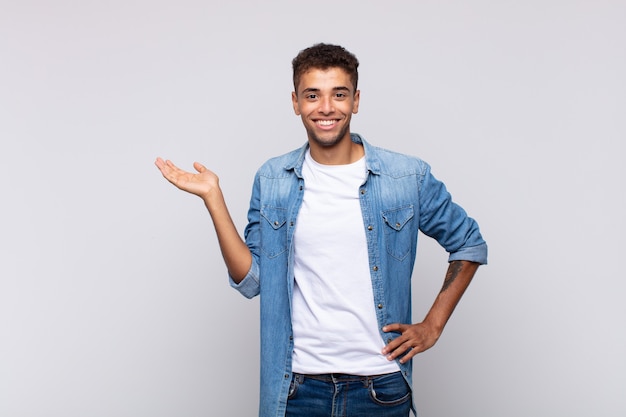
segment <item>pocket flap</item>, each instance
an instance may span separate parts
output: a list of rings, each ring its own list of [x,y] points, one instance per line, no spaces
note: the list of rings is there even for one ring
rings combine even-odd
[[[263,207],[260,211],[261,216],[267,221],[272,228],[277,229],[281,227],[286,223],[287,219],[287,210],[282,208],[268,207]]]
[[[396,230],[396,231],[400,231],[409,220],[414,217],[414,213],[413,206],[412,205],[404,207],[385,211],[382,213],[384,221],[386,222],[388,226]]]

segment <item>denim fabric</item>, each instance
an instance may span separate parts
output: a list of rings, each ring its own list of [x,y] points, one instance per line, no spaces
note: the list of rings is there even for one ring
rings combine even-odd
[[[360,187],[359,195],[368,248],[370,272],[374,297],[373,303],[382,339],[388,342],[399,335],[396,333],[382,333],[382,326],[393,323],[411,323],[411,280],[417,248],[418,231],[435,239],[449,254],[449,260],[466,260],[485,264],[487,260],[487,246],[480,233],[477,223],[459,206],[453,202],[443,183],[433,177],[429,165],[419,159],[372,146],[354,133],[351,140],[364,145],[367,174],[366,182]],[[248,215],[248,224],[244,232],[245,240],[253,255],[252,265],[246,277],[238,284],[230,280],[231,285],[245,296],[250,298],[260,294],[261,369],[260,374],[260,417],[282,417],[285,413],[288,393],[292,378],[291,365],[293,342],[291,323],[291,306],[293,283],[293,235],[305,185],[301,171],[307,144],[299,149],[269,160],[258,170],[254,180]],[[407,384],[411,386],[412,362],[398,364]]]
[[[288,397],[286,417],[408,417],[411,410],[411,391],[401,372],[371,377],[338,374],[310,375],[293,374]]]

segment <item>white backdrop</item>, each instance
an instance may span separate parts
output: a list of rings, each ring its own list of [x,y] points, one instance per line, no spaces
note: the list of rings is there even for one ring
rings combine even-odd
[[[10,417],[135,417],[252,416],[258,406],[258,300],[247,301],[229,287],[210,220],[200,200],[168,185],[152,163],[160,155],[188,168],[197,159],[218,173],[236,224],[243,230],[253,172],[267,158],[302,145],[306,133],[291,108],[291,59],[303,48],[320,41],[343,44],[361,59],[361,111],[353,120],[353,129],[375,144],[424,158],[478,223],[490,247],[490,266],[482,267],[439,342],[415,361],[416,401],[421,417],[624,416],[626,412],[625,274],[620,261],[625,249],[626,3],[618,0],[440,1],[237,1],[162,0],[88,1],[0,0],[0,303],[0,415]],[[422,240],[414,281],[415,320],[421,319],[442,283],[447,255],[430,241]]]

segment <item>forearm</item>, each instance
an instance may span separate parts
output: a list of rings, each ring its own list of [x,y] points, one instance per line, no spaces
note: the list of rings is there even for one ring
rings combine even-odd
[[[236,283],[241,282],[247,274],[252,264],[252,256],[249,249],[238,233],[229,213],[220,187],[218,176],[198,162],[194,163],[195,174],[181,170],[170,161],[157,158],[155,164],[167,180],[178,188],[202,198],[211,216],[217,235],[221,251],[229,273]]]
[[[453,261],[449,264],[442,288],[425,318],[423,322],[433,327],[440,334],[448,321],[461,298],[468,287],[480,264],[474,262],[457,260],[459,261]]]
[[[215,229],[222,255],[229,273],[233,280],[237,283],[241,282],[248,272],[252,262],[252,256],[249,249],[239,234],[229,213],[222,193],[220,189],[216,189],[207,195],[203,196],[203,199],[212,219]]]
[[[479,265],[478,263],[457,260],[450,263],[446,275],[442,289],[436,298],[424,321],[414,324],[394,323],[383,327],[383,332],[398,332],[402,334],[383,348],[382,352],[390,361],[402,356],[399,361],[404,363],[417,354],[430,348],[436,343],[455,308],[472,279]]]

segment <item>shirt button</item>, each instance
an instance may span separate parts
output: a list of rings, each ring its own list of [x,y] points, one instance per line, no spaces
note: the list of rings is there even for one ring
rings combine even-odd
[[[401,224],[400,223],[396,223],[396,228],[400,228]]]
[[[378,266],[374,266],[373,269],[374,271],[378,271],[379,267],[378,269]]]
[[[371,225],[370,225],[366,228],[370,231],[373,230],[373,226]]]
[[[377,305],[378,309],[382,309],[383,308],[383,304],[381,303],[380,303]]]
[[[364,195],[366,191],[364,190],[366,189],[361,189],[360,192],[361,195]]]
[[[290,378],[289,377],[289,374],[285,374],[284,377],[286,379]]]
[[[274,223],[275,226],[278,226],[279,224],[278,220],[277,222],[276,220]]]

